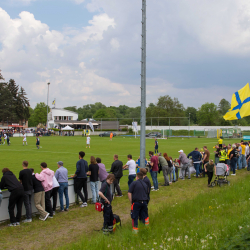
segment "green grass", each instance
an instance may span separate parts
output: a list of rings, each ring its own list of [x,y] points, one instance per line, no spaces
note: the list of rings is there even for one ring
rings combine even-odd
[[[185,249],[201,249],[201,240],[208,240],[208,234],[214,234],[221,240],[216,240],[219,248],[219,242],[225,243],[224,237],[236,236],[239,232],[238,226],[244,226],[249,219],[248,204],[249,177],[247,171],[241,169],[235,177],[230,177],[231,186],[223,188],[216,187],[211,189],[207,188],[207,178],[196,179],[192,177],[191,181],[179,181],[168,187],[160,187],[159,192],[152,192],[149,206],[150,222],[150,230],[141,230],[139,237],[132,237],[131,230],[130,207],[125,191],[123,197],[113,201],[113,211],[121,217],[123,225],[122,229],[113,236],[106,238],[99,232],[95,231],[102,227],[103,219],[102,214],[95,211],[93,205],[83,209],[73,205],[68,213],[57,213],[53,220],[41,221],[37,218],[30,224],[15,228],[7,228],[5,223],[1,225],[0,249],[57,249],[116,249],[129,249],[133,247],[139,249]],[[11,138],[11,146],[1,145],[1,166],[10,168],[17,176],[22,168],[22,160],[28,160],[30,167],[34,168],[36,172],[40,172],[40,164],[43,160],[48,163],[48,167],[53,170],[57,169],[57,161],[61,160],[68,169],[70,174],[75,173],[75,165],[78,159],[78,152],[82,150],[86,152],[85,160],[89,161],[91,155],[102,158],[102,162],[106,165],[106,169],[110,170],[114,154],[118,154],[124,165],[127,161],[126,154],[132,154],[134,159],[138,158],[140,139],[115,137],[111,143],[108,138],[102,138],[91,136],[91,149],[86,149],[86,139],[81,137],[41,137],[41,149],[37,150],[35,144],[35,138],[27,138],[29,146],[22,146],[22,138]],[[174,158],[178,158],[178,150],[183,149],[187,154],[197,147],[207,145],[209,150],[213,152],[212,146],[217,143],[217,139],[195,138],[173,138],[168,140],[159,140],[159,152],[166,152]],[[146,151],[154,150],[154,140],[146,139]],[[127,190],[127,178],[125,175],[121,180],[121,190]],[[162,174],[158,178],[160,183],[164,181]],[[238,140],[225,140],[226,143],[232,143]],[[188,236],[188,242],[184,243],[185,234]],[[209,245],[207,249],[215,249]],[[214,209],[209,209],[210,205]]]

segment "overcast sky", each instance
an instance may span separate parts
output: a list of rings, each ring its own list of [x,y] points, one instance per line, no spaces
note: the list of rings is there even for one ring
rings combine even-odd
[[[7,0],[0,0],[0,68],[5,79],[14,78],[19,85],[25,88],[33,108],[37,102],[47,102],[47,82],[50,82],[50,105],[55,97],[57,102],[56,107],[75,106],[82,106],[90,103],[101,102],[108,106],[117,105],[140,106],[141,16],[141,0]],[[213,102],[217,105],[222,98],[231,101],[232,94],[249,82],[250,66],[250,0],[245,0],[148,0],[147,5],[147,105],[151,102],[156,103],[159,96],[166,95],[177,97],[184,106],[193,106],[197,108],[206,102]]]

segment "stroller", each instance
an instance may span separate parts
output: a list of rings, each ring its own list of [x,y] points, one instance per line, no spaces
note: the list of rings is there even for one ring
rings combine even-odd
[[[229,174],[229,169],[228,165],[227,165],[223,163],[218,163],[216,166],[216,177],[214,181],[210,183],[212,187],[216,186],[216,184],[220,186],[220,187],[226,184],[229,185],[230,185],[230,183],[227,179],[227,177]]]

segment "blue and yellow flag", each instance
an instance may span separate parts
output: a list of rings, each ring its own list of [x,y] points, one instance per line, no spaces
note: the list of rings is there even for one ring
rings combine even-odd
[[[52,105],[55,105],[55,101],[56,103],[55,98],[52,103]]]
[[[250,114],[250,94],[249,83],[247,83],[243,88],[233,94],[231,102],[231,109],[222,117],[226,120],[235,120],[240,119],[246,116],[249,116]]]

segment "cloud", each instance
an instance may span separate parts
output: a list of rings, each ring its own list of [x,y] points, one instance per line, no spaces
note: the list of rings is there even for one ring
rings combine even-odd
[[[21,12],[18,18],[12,19],[7,12],[0,8],[0,56],[2,73],[6,80],[14,75],[18,83],[23,86],[29,95],[32,104],[46,99],[46,83],[50,81],[51,96],[56,97],[58,106],[81,106],[85,104],[100,101],[107,105],[117,105],[124,104],[132,106],[140,106],[141,28],[141,1],[85,0],[84,5],[93,16],[83,28],[69,27],[65,28],[60,31],[51,29],[48,24],[36,19],[32,13],[26,12]],[[186,106],[193,106],[197,107],[206,102],[213,102],[218,103],[223,97],[230,101],[232,93],[246,84],[249,80],[250,38],[250,2],[246,0],[206,0],[202,1],[194,0],[177,0],[175,1],[148,1],[147,8],[147,103],[156,103],[159,96],[167,94],[177,98]],[[78,0],[74,2],[78,4],[84,1]]]
[[[28,5],[32,2],[38,1],[36,0],[11,0],[9,1],[13,4],[19,4]]]
[[[84,0],[73,0],[76,4],[80,4],[86,1]]]

